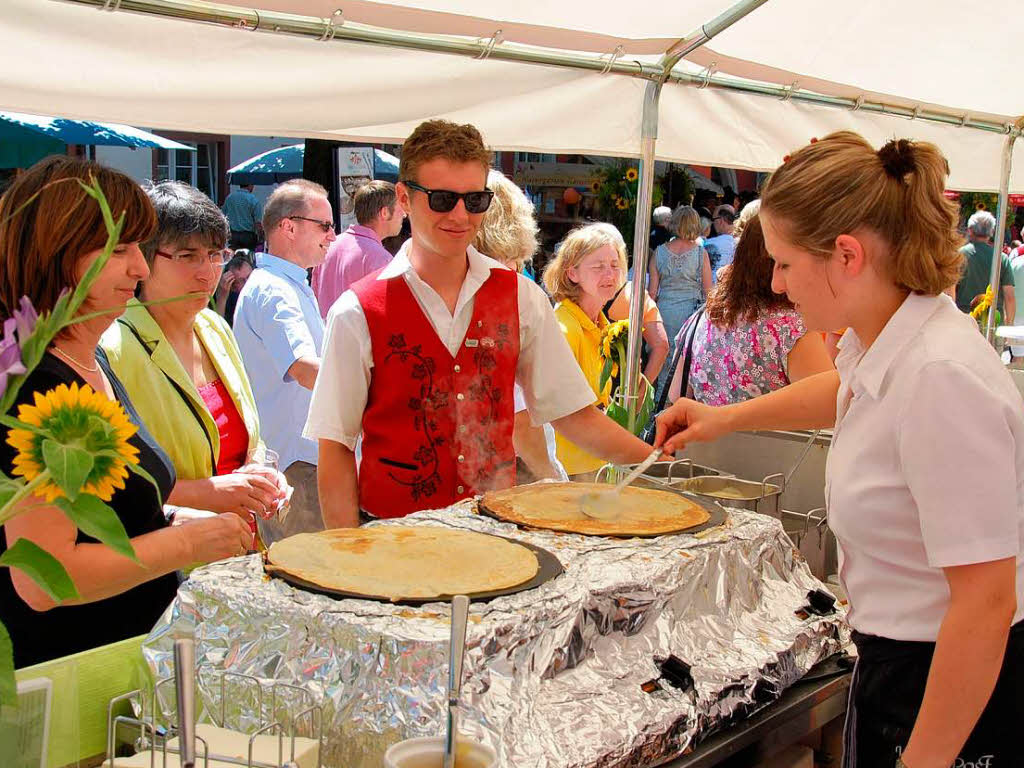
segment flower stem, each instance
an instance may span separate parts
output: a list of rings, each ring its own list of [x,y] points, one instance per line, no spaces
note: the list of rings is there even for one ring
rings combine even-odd
[[[200,292],[194,292],[187,294],[181,295],[158,300],[144,302],[140,302],[141,305],[146,307],[177,302],[201,297],[206,295]],[[109,316],[118,310],[103,310],[78,316],[71,319],[65,324],[65,327],[83,322],[104,316]]]
[[[48,469],[45,469],[31,481],[22,487],[15,494],[0,510],[0,527],[26,510],[17,508],[20,502],[30,495],[39,487],[50,480],[50,474]]]

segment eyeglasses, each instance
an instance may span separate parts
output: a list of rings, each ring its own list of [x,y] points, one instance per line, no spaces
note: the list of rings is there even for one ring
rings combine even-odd
[[[322,220],[301,216],[289,216],[288,219],[293,220],[301,220],[310,222],[318,225],[324,233],[326,233],[334,228],[334,221]]]
[[[423,192],[427,195],[429,208],[434,212],[445,213],[452,211],[461,199],[464,203],[467,213],[478,214],[486,212],[493,198],[494,192],[489,189],[460,193],[448,190],[432,190],[410,181],[402,182],[409,188]]]
[[[222,267],[230,261],[232,254],[230,250],[224,249],[205,253],[198,251],[191,251],[187,253],[177,254],[173,254],[159,250],[155,250],[155,255],[163,257],[171,261],[182,263],[197,269],[208,264],[213,266]]]

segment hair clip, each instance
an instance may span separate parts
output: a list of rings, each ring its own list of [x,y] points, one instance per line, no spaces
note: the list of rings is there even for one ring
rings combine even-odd
[[[810,140],[810,144],[813,144],[818,142],[818,138],[816,137],[812,137]]]
[[[791,157],[791,156],[787,154],[783,158],[783,163],[787,163],[790,161]]]

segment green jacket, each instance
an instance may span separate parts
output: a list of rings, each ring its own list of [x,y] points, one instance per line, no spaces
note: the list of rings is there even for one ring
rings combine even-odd
[[[151,434],[171,458],[179,479],[198,479],[213,476],[220,448],[220,440],[218,430],[195,385],[157,323],[143,305],[133,298],[122,317],[105,332],[100,342],[108,357],[113,371],[124,385],[139,415]],[[248,432],[250,453],[260,442],[258,412],[237,344],[228,324],[212,310],[205,309],[195,319],[195,331],[240,414]]]

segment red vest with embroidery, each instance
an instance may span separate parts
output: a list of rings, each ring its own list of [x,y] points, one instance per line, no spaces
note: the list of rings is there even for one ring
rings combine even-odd
[[[437,335],[402,276],[379,281],[375,272],[352,286],[365,315],[372,345],[373,368],[362,423],[362,457],[358,476],[360,507],[374,517],[399,518],[418,510],[440,508],[487,490],[508,488],[515,484],[515,456],[512,439],[514,415],[513,389],[520,345],[516,272],[494,268],[476,294],[469,329],[454,359]]]

